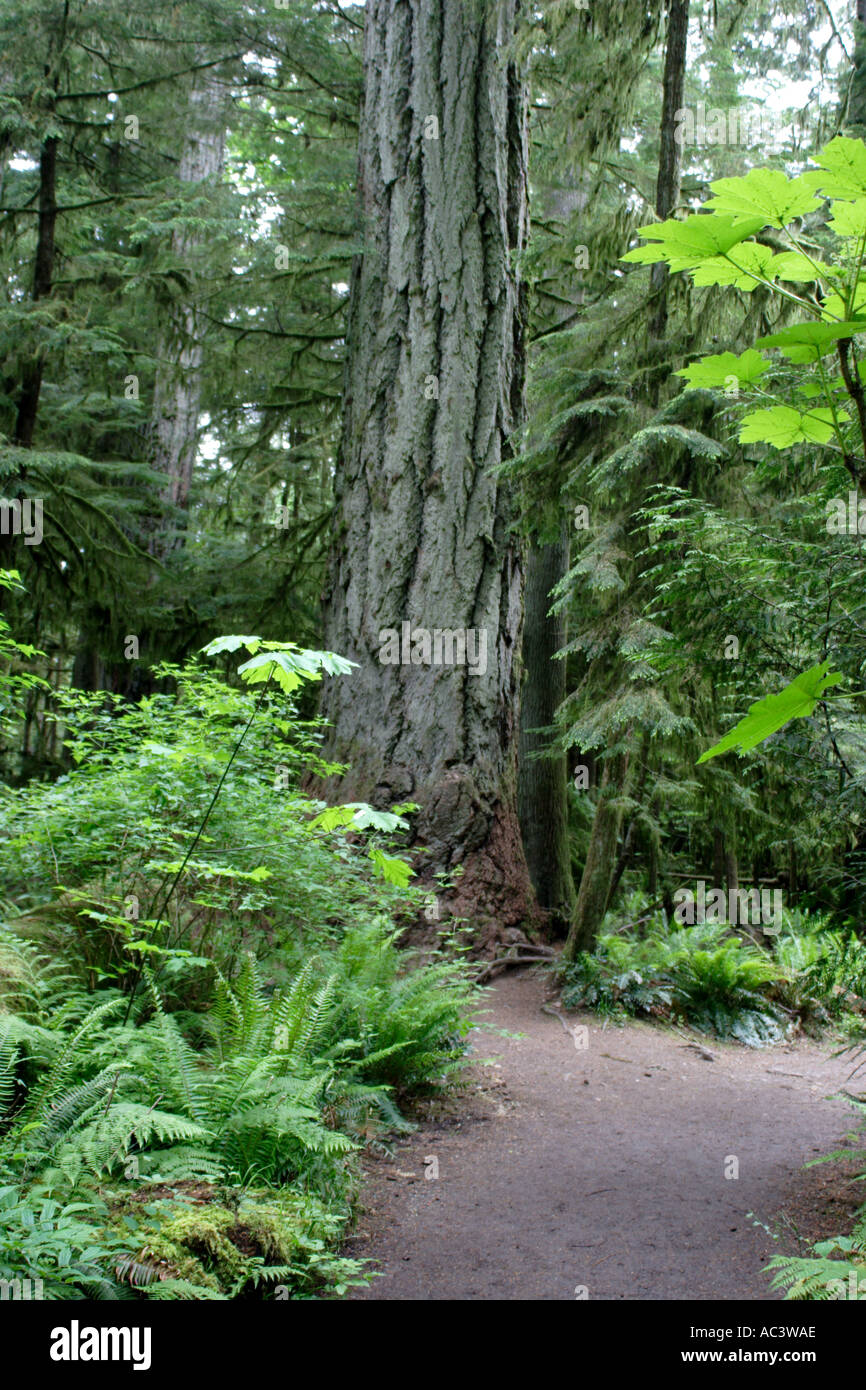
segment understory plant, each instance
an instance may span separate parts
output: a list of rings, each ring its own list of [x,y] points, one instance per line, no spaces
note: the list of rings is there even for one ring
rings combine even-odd
[[[209,656],[252,653],[236,674],[216,675],[198,663],[162,671],[171,688],[132,707],[106,696],[68,695],[56,701],[73,763],[57,781],[4,790],[0,808],[0,852],[11,897],[0,932],[0,1273],[22,1297],[83,1298],[314,1298],[365,1278],[361,1265],[337,1250],[354,1212],[363,1144],[408,1125],[402,1110],[413,1095],[447,1085],[463,1062],[474,997],[465,966],[442,960],[419,966],[399,950],[396,917],[412,898],[409,864],[392,844],[408,827],[403,806],[384,813],[359,804],[330,809],[299,791],[304,770],[331,770],[318,758],[318,728],[300,721],[291,699],[300,682],[349,668],[338,657],[241,637],[210,645]]]
[[[605,1016],[644,1016],[665,1019],[681,1018],[701,1031],[754,1046],[781,1039],[795,1021],[856,1028],[866,1006],[866,948],[858,936],[835,927],[829,917],[783,912],[781,932],[761,943],[723,923],[704,922],[685,928],[669,923],[663,909],[645,914],[643,934],[614,927],[600,935],[595,953],[584,953],[563,971],[563,1002],[569,1007],[588,1007]]]

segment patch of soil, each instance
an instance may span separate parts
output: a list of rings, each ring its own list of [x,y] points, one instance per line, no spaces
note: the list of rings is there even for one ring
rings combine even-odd
[[[351,1299],[568,1300],[583,1296],[605,1300],[775,1300],[762,1266],[781,1248],[767,1229],[786,1206],[803,1238],[839,1230],[831,1167],[801,1171],[802,1164],[840,1146],[854,1118],[843,1100],[830,1098],[847,1082],[851,1066],[814,1042],[796,1041],[756,1051],[714,1040],[704,1043],[651,1024],[605,1025],[590,1015],[568,1015],[568,1025],[584,1025],[583,1048],[555,1016],[541,1012],[546,981],[527,971],[500,980],[490,992],[486,1026],[470,1035],[476,1063],[466,1093],[424,1114],[418,1131],[395,1142],[391,1155],[368,1161],[363,1212],[345,1253],[369,1259],[382,1277],[348,1295]]]
[[[772,1224],[778,1229],[780,1253],[808,1254],[810,1245],[837,1235],[850,1236],[860,1210],[866,1202],[866,1183],[857,1177],[865,1170],[863,1160],[856,1162],[836,1161],[803,1171],[795,1178],[786,1194],[783,1206]]]
[[[141,1203],[162,1200],[174,1200],[178,1198],[197,1204],[213,1203],[217,1201],[216,1190],[212,1184],[186,1180],[167,1185],[144,1185],[128,1194],[128,1201]]]

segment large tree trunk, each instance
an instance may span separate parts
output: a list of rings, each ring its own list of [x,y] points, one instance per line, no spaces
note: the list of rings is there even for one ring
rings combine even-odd
[[[576,898],[569,853],[567,764],[564,754],[547,753],[557,710],[566,697],[566,662],[553,659],[567,642],[567,620],[565,609],[550,615],[550,591],[568,570],[569,542],[565,524],[558,542],[533,547],[527,559],[526,608],[523,654],[526,677],[522,692],[518,792],[520,823],[528,868],[539,905],[550,914],[550,923],[559,934],[567,930]]]
[[[165,512],[151,521],[148,548],[152,554],[162,559],[184,539],[178,530],[177,513],[186,511],[196,450],[203,355],[202,326],[193,288],[188,295],[169,306],[159,350],[152,411],[151,442],[151,465],[166,478],[160,494]],[[221,85],[213,67],[195,73],[190,80],[185,121],[185,132],[177,176],[183,185],[202,185],[217,182],[223,168],[225,141],[225,105]],[[175,231],[172,237],[172,254],[182,264],[194,263],[203,250],[201,236]]]
[[[337,477],[337,521],[326,613],[326,644],[359,664],[351,676],[329,683],[322,710],[333,726],[327,754],[351,767],[340,785],[332,778],[327,794],[385,804],[409,798],[421,805],[415,834],[426,849],[424,871],[463,869],[447,906],[472,920],[515,925],[528,918],[533,900],[516,814],[516,763],[523,591],[521,547],[509,529],[513,504],[508,486],[490,472],[507,455],[523,409],[525,303],[517,268],[527,231],[526,92],[509,55],[516,0],[367,0],[364,92],[358,172],[365,250],[354,271],[350,312],[343,437]],[[430,661],[422,641],[416,644],[417,664],[379,660],[388,628],[402,637],[404,623],[428,630],[465,630],[477,656],[475,665]]]

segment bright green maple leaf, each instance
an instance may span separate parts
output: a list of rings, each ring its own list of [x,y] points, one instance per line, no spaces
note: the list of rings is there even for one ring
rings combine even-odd
[[[815,362],[835,349],[835,344],[839,339],[851,337],[856,333],[866,332],[866,319],[840,323],[811,322],[793,325],[778,332],[758,339],[756,347],[776,347],[794,363]]]
[[[702,754],[697,763],[702,763],[735,748],[742,754],[758,745],[795,718],[809,717],[826,689],[836,685],[844,678],[839,672],[828,672],[829,662],[825,661],[800,674],[780,692],[773,694],[750,706],[748,713],[723,739]]]
[[[839,201],[834,203],[829,222],[830,229],[839,237],[847,237],[859,238],[866,234],[866,196],[858,198],[852,202]]]
[[[861,140],[838,136],[832,140],[816,158],[821,167],[817,170],[811,170],[800,176],[803,181],[829,198],[855,199],[866,195],[866,147]]]
[[[261,638],[255,636],[227,635],[216,638],[200,650],[204,655],[213,656],[225,652],[234,652],[243,647],[254,655],[261,645]]]
[[[674,373],[685,378],[689,389],[717,389],[726,387],[731,377],[735,377],[739,386],[749,385],[767,371],[770,364],[751,347],[738,356],[730,352],[707,356]]]
[[[400,829],[408,829],[408,822],[396,813],[377,810],[364,801],[359,803],[349,803],[327,808],[315,816],[309,823],[309,828],[329,831],[339,827],[351,825],[354,830],[373,829],[390,832]]]
[[[819,202],[813,184],[801,177],[790,179],[780,170],[754,169],[743,177],[725,178],[710,183],[714,195],[706,204],[718,213],[751,219],[760,218],[761,225],[771,225],[781,228],[793,219],[815,209]]]
[[[778,449],[788,448],[798,443],[809,442],[821,444],[827,443],[833,436],[833,412],[828,408],[820,408],[804,413],[793,407],[780,405],[754,411],[743,417],[738,437],[741,443],[767,443]],[[836,410],[837,418],[845,421],[849,418],[845,410]]]
[[[854,289],[853,302],[850,307],[846,301],[850,298],[850,291],[846,291],[845,296],[839,293],[833,293],[827,296],[823,305],[822,320],[834,326],[850,312],[856,315],[862,315],[866,306],[866,277],[860,276]],[[861,323],[859,331],[866,331],[866,323]],[[850,336],[848,333],[840,336]]]
[[[729,285],[747,293],[752,292],[761,282],[770,279],[770,264],[775,259],[772,249],[768,246],[750,241],[738,245],[728,253],[705,260],[690,270],[695,286]]]
[[[811,283],[821,276],[828,278],[834,273],[831,268],[818,261],[811,260],[808,256],[796,251],[784,251],[774,255],[767,268],[768,278],[789,282]]]
[[[376,847],[370,847],[369,856],[377,871],[386,881],[399,888],[406,888],[415,871],[400,857],[386,854]]]
[[[720,256],[747,239],[765,224],[762,218],[736,221],[731,217],[716,215],[692,214],[682,220],[673,219],[639,228],[637,234],[654,244],[635,248],[620,259],[647,265],[666,260],[672,272],[694,268],[710,258]]]

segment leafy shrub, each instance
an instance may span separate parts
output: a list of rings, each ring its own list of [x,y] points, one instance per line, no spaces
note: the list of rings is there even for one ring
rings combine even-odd
[[[643,939],[611,933],[600,935],[595,955],[582,954],[564,973],[563,1003],[568,1007],[589,1006],[606,1015],[667,1016],[679,1013],[699,1030],[757,1045],[780,1036],[782,1030],[781,1013],[765,992],[782,977],[782,969],[769,955],[734,934],[723,924],[704,923],[671,931],[661,918]]]
[[[303,770],[332,771],[317,758],[318,728],[299,722],[291,700],[298,683],[347,667],[339,658],[253,638],[229,638],[211,645],[210,655],[247,648],[241,679],[260,687],[259,699],[195,665],[162,673],[177,682],[175,692],[127,706],[109,696],[66,692],[58,706],[75,766],[58,781],[1,793],[0,838],[17,907],[0,930],[0,1187],[0,1267],[9,1279],[42,1277],[51,1297],[252,1298],[276,1283],[292,1298],[362,1279],[360,1266],[333,1253],[354,1208],[359,1144],[376,1128],[406,1126],[396,1100],[446,1083],[462,1063],[473,997],[464,966],[441,961],[416,969],[398,950],[394,913],[411,898],[409,865],[389,847],[413,806],[381,812],[365,805],[328,808],[300,794]]]
[[[721,1037],[730,1037],[752,1046],[778,1039],[785,1031],[778,1011],[761,991],[780,978],[780,969],[770,957],[747,945],[739,938],[732,936],[711,948],[684,949],[676,953],[674,969],[674,993],[677,1004],[694,1027]]]
[[[852,1237],[834,1237],[812,1245],[812,1256],[798,1257],[777,1256],[766,1267],[776,1271],[770,1286],[775,1290],[784,1289],[786,1299],[795,1301],[847,1299],[866,1300],[866,1221],[861,1221]]]
[[[318,1281],[359,1275],[328,1252],[351,1214],[357,1183],[357,1134],[369,1132],[373,1116],[387,1127],[403,1124],[390,1093],[438,1087],[461,1064],[471,993],[462,967],[442,963],[407,972],[388,923],[352,929],[337,950],[313,959],[283,988],[267,983],[251,953],[231,982],[219,974],[209,1010],[193,1017],[202,1044],[196,1048],[184,1031],[182,1014],[168,1013],[151,981],[149,1007],[140,1001],[126,1020],[127,1002],[118,990],[107,988],[58,1002],[50,967],[42,979],[35,945],[3,934],[6,983],[0,1011],[0,1169],[16,1198],[0,1210],[0,1247],[6,1251],[6,1277],[31,1278],[37,1266],[59,1296],[85,1296],[89,1289],[117,1297],[117,1262],[132,1261],[123,1288],[144,1289],[132,1266],[146,1264],[112,1224],[111,1211],[131,1193],[196,1188],[266,1190],[307,1202],[303,1237],[275,1274],[263,1255],[215,1271],[206,1261],[200,1294],[191,1292],[193,1264],[167,1255],[152,1296],[237,1297],[268,1279],[283,1281],[295,1296]],[[164,1252],[175,1238],[176,1226],[159,1238],[160,1220],[174,1222],[176,1214],[165,1208],[145,1232],[147,1244]],[[242,1227],[252,1229],[258,1219],[248,1203]],[[53,1268],[67,1249],[63,1279]],[[23,1248],[18,1228],[30,1232]]]
[[[856,1024],[856,1016],[866,1012],[866,943],[852,931],[835,927],[830,916],[799,913],[785,913],[785,931],[774,942],[774,955],[785,971],[778,988],[778,997],[785,1006],[805,1019],[825,1023],[832,1020],[844,1025]]]
[[[323,804],[302,795],[298,785],[305,770],[328,770],[318,757],[319,726],[298,720],[291,696],[277,690],[265,696],[253,720],[258,697],[193,662],[182,668],[163,668],[177,688],[131,705],[110,694],[66,691],[56,697],[75,765],[55,782],[0,789],[0,838],[7,888],[19,905],[18,930],[39,938],[81,972],[89,988],[113,982],[128,990],[139,978],[144,957],[153,964],[168,1000],[207,998],[209,986],[202,964],[212,958],[230,975],[246,950],[294,956],[339,935],[345,926],[406,908],[408,864],[383,850],[385,835],[406,825],[399,815],[333,807],[336,823],[316,823]]]
[[[603,1017],[657,1015],[665,1013],[671,1005],[673,987],[661,970],[639,969],[631,964],[624,965],[621,959],[622,952],[616,949],[613,960],[607,951],[610,938],[601,937],[595,955],[582,951],[564,973],[565,984],[562,993],[563,1004],[568,1008],[589,1007]]]
[[[18,1281],[27,1290],[18,1296],[55,1300],[116,1298],[123,1295],[111,1270],[113,1262],[125,1247],[124,1239],[101,1229],[109,1215],[105,1203],[93,1196],[62,1204],[36,1185],[27,1191],[14,1184],[0,1186],[0,1279],[9,1282]]]
[[[330,1024],[336,1035],[353,1039],[354,1072],[368,1082],[393,1086],[403,1091],[433,1089],[449,1078],[465,1063],[465,1039],[471,1026],[473,994],[464,965],[458,962],[439,962],[413,969],[396,947],[397,934],[387,920],[379,917],[367,924],[348,928],[334,958],[334,1005]]]

